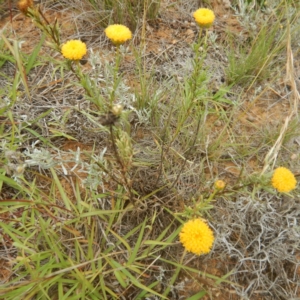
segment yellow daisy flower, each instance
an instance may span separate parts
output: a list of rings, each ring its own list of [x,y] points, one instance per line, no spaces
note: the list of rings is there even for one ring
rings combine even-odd
[[[226,183],[222,180],[217,180],[214,185],[215,185],[215,188],[219,190],[221,190],[225,188]]]
[[[215,16],[213,11],[209,9],[203,8],[201,8],[199,9],[193,13],[193,16],[197,24],[202,28],[207,28],[211,27],[215,19]]]
[[[191,252],[197,255],[205,254],[209,253],[212,247],[214,241],[214,237],[213,232],[209,227],[206,222],[201,218],[191,220],[184,224],[179,235],[180,241],[183,245],[187,251]]]
[[[128,40],[132,38],[132,34],[129,28],[123,25],[116,24],[108,26],[105,30],[105,33],[108,38],[116,45],[119,45],[124,43]]]
[[[271,180],[272,186],[280,192],[289,192],[294,189],[296,188],[297,182],[295,177],[293,173],[288,169],[284,167],[278,167],[274,172]]]
[[[66,58],[72,60],[80,60],[87,52],[86,44],[82,42],[79,40],[71,40],[63,44],[63,45],[61,49],[62,55]]]

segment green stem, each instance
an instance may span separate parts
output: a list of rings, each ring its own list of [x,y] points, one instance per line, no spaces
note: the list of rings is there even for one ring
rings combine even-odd
[[[116,48],[116,60],[114,69],[114,73],[113,76],[114,76],[113,81],[113,89],[110,95],[110,107],[112,107],[115,99],[115,92],[117,88],[119,83],[119,79],[120,79],[118,75],[121,61],[121,58],[120,45],[117,45]]]

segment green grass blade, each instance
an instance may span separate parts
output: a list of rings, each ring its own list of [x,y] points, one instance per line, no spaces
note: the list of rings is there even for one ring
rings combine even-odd
[[[201,291],[196,294],[192,296],[185,300],[198,300],[200,299],[207,294],[206,291]]]
[[[57,175],[54,169],[52,168],[50,168],[51,174],[52,174],[55,185],[58,189],[64,203],[67,209],[70,210],[73,208],[76,212],[76,210],[74,206],[71,201],[66,194],[64,189],[61,184],[60,180],[59,180]]]
[[[46,36],[44,33],[41,38],[39,43],[37,44],[32,52],[29,57],[27,62],[25,70],[27,75],[28,75],[30,71],[34,66],[34,65],[37,60],[38,55],[43,43],[44,43]]]
[[[140,229],[140,233],[138,238],[135,244],[135,246],[132,252],[129,257],[127,264],[130,265],[133,263],[136,258],[137,254],[141,247],[141,243],[143,238],[145,228],[147,220],[146,218],[142,224],[142,228]]]
[[[1,37],[11,52],[14,57],[16,61],[17,66],[22,79],[23,84],[25,89],[25,91],[29,99],[31,99],[31,98],[27,81],[27,78],[21,55],[19,49],[18,42],[14,40],[13,43],[13,47],[9,42],[4,36],[5,35],[1,35]]]

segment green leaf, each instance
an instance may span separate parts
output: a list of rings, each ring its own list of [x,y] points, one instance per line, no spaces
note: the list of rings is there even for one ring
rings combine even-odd
[[[202,298],[202,297],[206,295],[206,291],[201,291],[196,294],[192,296],[185,300],[198,300]]]
[[[146,218],[142,224],[142,228],[141,228],[139,236],[137,241],[136,241],[134,249],[129,258],[127,264],[130,265],[133,263],[136,258],[137,254],[141,247],[141,244],[144,233],[145,227],[147,220]]]
[[[40,41],[36,46],[29,57],[26,65],[26,69],[25,70],[27,75],[34,66],[34,64],[41,48],[42,44],[43,44],[46,37],[46,36],[44,33],[43,35],[40,40]]]
[[[65,192],[65,190],[62,186],[58,177],[54,169],[52,168],[50,168],[50,170],[52,174],[54,181],[55,185],[58,189],[63,201],[65,205],[68,210],[71,210],[71,206],[75,209],[74,205],[73,205],[71,200],[68,197]]]

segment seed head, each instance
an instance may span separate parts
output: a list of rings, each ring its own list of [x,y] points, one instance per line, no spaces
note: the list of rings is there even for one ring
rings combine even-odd
[[[32,8],[33,6],[33,0],[20,0],[17,4],[18,7],[20,11],[26,15],[28,10],[28,8]]]

